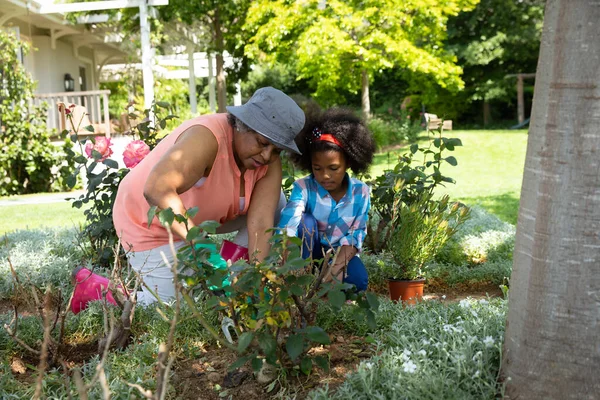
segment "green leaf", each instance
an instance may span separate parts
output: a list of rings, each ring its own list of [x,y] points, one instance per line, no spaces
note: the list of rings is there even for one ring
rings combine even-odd
[[[278,293],[281,302],[285,302],[290,296],[290,292],[286,289],[283,288],[279,291],[279,295]]]
[[[306,286],[313,282],[315,278],[315,276],[311,274],[307,274],[299,277],[298,276],[297,283],[299,285]]]
[[[168,102],[162,101],[157,101],[156,104],[158,107],[165,108],[165,109],[170,107],[170,104]]]
[[[264,351],[265,355],[274,355],[277,347],[277,344],[274,338],[268,334],[266,333],[262,333],[258,338],[259,345],[262,350]]]
[[[301,359],[300,367],[301,371],[306,375],[309,375],[312,369],[312,361],[309,357],[305,357]]]
[[[368,303],[372,310],[378,310],[380,304],[378,299],[377,295],[374,294],[370,292],[367,292],[366,294],[366,298],[368,302]]]
[[[434,139],[433,143],[436,148],[439,148],[441,144],[441,139],[439,138],[435,138],[437,139]]]
[[[410,146],[410,151],[413,155],[414,154],[418,151],[419,147],[420,146],[416,143]]]
[[[118,169],[119,167],[118,163],[114,160],[110,159],[107,159],[103,161],[103,164],[111,168]]]
[[[201,230],[199,226],[195,226],[191,228],[186,235],[186,241],[190,242],[192,241],[200,234]]]
[[[307,328],[307,335],[310,340],[317,343],[326,345],[331,343],[329,335],[320,327],[314,326]]]
[[[314,360],[317,365],[318,366],[326,372],[330,371],[329,370],[329,361],[328,357],[321,355],[319,355],[315,357]]]
[[[84,155],[80,154],[74,158],[74,161],[80,164],[85,164],[87,162],[87,158]]]
[[[171,226],[173,223],[175,216],[175,215],[173,211],[169,206],[169,208],[162,210],[158,213],[158,218],[161,224],[166,227],[167,226]]]
[[[260,371],[260,368],[261,370],[263,364],[263,360],[260,358],[256,357],[252,359],[251,364],[253,371],[256,372]]]
[[[218,222],[214,221],[204,221],[199,225],[201,229],[208,233],[213,234],[215,234],[217,229],[220,225]]]
[[[238,340],[238,345],[237,349],[238,353],[243,353],[248,347],[251,343],[254,337],[254,332],[249,331],[251,332],[245,332],[241,334]]]
[[[155,215],[158,208],[157,206],[152,206],[148,211],[147,215],[148,221],[148,228],[150,228],[152,221],[153,220]]]
[[[102,154],[96,150],[94,148],[91,153],[92,156],[95,161],[97,161],[102,158]]]
[[[346,298],[344,293],[338,290],[333,290],[328,293],[328,298],[329,300],[331,305],[336,308],[341,308],[345,302]]]
[[[253,354],[251,355],[250,355],[238,358],[235,362],[228,367],[228,371],[232,371],[242,366],[253,357],[254,357],[254,354]]]
[[[457,165],[457,161],[455,157],[454,156],[450,156],[444,159],[450,164],[450,165],[455,166]]]
[[[286,343],[286,349],[289,356],[292,361],[296,359],[303,352],[304,348],[304,336],[297,334],[293,334],[288,337]]]
[[[187,221],[187,218],[186,218],[180,214],[174,214],[174,219],[178,222],[182,224],[186,225]]]
[[[67,176],[66,180],[66,184],[70,187],[68,188],[73,188],[76,184],[77,180],[77,176],[74,174]]]
[[[294,295],[298,296],[302,296],[304,293],[304,289],[303,287],[296,284],[294,284],[289,288],[291,293]]]
[[[377,324],[375,318],[375,314],[370,310],[366,310],[366,315],[367,325],[370,329],[374,330],[377,329]]]
[[[199,210],[198,207],[192,207],[186,211],[186,214],[188,218],[193,219],[197,214]]]
[[[91,125],[89,125],[83,128],[89,132],[94,133],[95,131],[93,126]]]

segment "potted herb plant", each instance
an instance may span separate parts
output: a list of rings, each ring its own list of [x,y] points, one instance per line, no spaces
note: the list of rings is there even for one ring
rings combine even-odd
[[[433,194],[428,191],[420,193],[414,201],[410,204],[403,203],[401,194],[404,182],[400,180],[395,185],[394,192],[393,211],[388,229],[390,230],[388,248],[393,256],[394,263],[389,263],[384,266],[384,271],[388,277],[388,281],[391,299],[395,301],[401,300],[406,303],[414,304],[418,298],[422,297],[426,274],[426,264],[433,259],[445,244],[456,232],[459,226],[468,219],[470,210],[466,207],[457,203],[450,204],[448,195],[444,195],[438,200],[433,199]]]

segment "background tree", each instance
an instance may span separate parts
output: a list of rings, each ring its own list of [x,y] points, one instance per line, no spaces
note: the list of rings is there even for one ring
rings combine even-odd
[[[505,378],[508,397],[512,399],[600,399],[600,382],[597,375],[600,364],[600,347],[598,341],[600,290],[600,143],[600,41],[600,4],[591,0],[552,0],[547,2],[536,86],[516,237],[502,372]]]
[[[535,73],[538,58],[540,38],[543,24],[544,0],[524,0],[520,1],[494,0],[482,0],[473,10],[457,14],[448,20],[448,32],[447,49],[457,55],[457,63],[463,68],[464,74],[465,90],[454,97],[460,102],[470,103],[482,108],[472,110],[479,115],[483,115],[484,126],[491,122],[492,114],[489,103],[495,100],[503,104],[514,104],[516,78],[506,78],[507,74],[524,73]],[[509,119],[515,119],[514,113]],[[514,107],[509,112],[515,113]]]
[[[259,0],[254,2],[248,12],[246,26],[254,35],[247,47],[247,52],[255,59],[276,60],[294,64],[300,79],[306,79],[315,92],[314,96],[322,103],[328,105],[340,101],[340,91],[357,92],[360,87],[362,110],[365,115],[370,115],[369,83],[380,71],[392,68],[401,68],[427,75],[442,87],[457,90],[463,88],[463,82],[460,78],[461,70],[455,63],[456,58],[444,50],[443,43],[446,37],[446,24],[448,17],[472,8],[479,0],[449,0],[442,3],[429,1],[372,0],[368,1],[312,0],[298,2]]]
[[[167,24],[177,21],[181,21],[191,27],[202,25],[202,29],[191,30],[191,33],[197,33],[206,52],[215,54],[216,62],[216,78],[218,112],[224,112],[227,104],[227,89],[225,75],[232,76],[232,83],[246,76],[249,70],[247,59],[244,53],[245,33],[242,29],[244,16],[249,6],[249,0],[232,0],[228,1],[214,0],[209,1],[203,0],[171,0],[168,7],[161,11],[161,18]],[[225,72],[224,55],[226,51],[234,60],[234,66]]]

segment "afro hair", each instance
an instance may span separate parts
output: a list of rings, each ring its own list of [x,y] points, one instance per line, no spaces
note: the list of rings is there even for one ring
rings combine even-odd
[[[305,171],[312,172],[312,153],[324,151],[337,151],[343,153],[350,168],[356,174],[366,172],[372,162],[376,146],[372,135],[362,120],[351,110],[343,108],[332,108],[325,111],[315,109],[306,111],[307,120],[303,129],[296,137],[295,141],[302,154],[290,154],[290,158],[297,167]],[[341,146],[325,141],[312,141],[315,128],[319,130],[324,134],[330,134],[335,137]]]

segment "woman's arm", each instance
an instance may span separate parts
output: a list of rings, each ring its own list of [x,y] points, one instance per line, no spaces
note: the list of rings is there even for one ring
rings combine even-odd
[[[271,235],[265,231],[274,227],[274,215],[280,196],[282,175],[280,158],[268,165],[268,170],[265,176],[257,182],[251,195],[250,204],[248,211],[247,222],[249,237],[248,249],[250,255],[254,255],[257,261],[262,261],[268,255],[270,248],[268,241]]]
[[[183,203],[179,195],[189,189],[210,170],[214,162],[218,149],[218,143],[212,132],[203,126],[193,126],[183,132],[176,142],[162,157],[150,172],[144,188],[144,195],[150,206],[156,206],[160,209],[171,208],[177,214],[182,214],[186,211]],[[187,231],[183,224],[174,222],[171,229],[177,235],[185,239]],[[192,221],[188,219],[188,229],[194,225]]]

